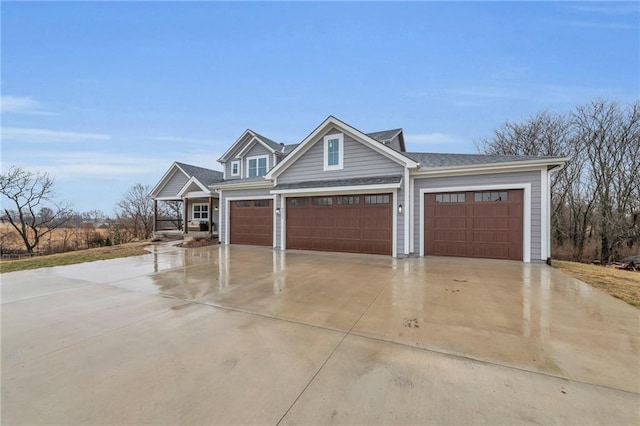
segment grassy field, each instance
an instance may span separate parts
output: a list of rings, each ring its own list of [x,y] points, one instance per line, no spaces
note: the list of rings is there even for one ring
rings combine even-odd
[[[640,308],[640,272],[636,272],[619,270],[613,268],[573,262],[553,260],[553,266],[566,273],[594,287],[604,291],[613,296],[624,301],[633,306]]]
[[[15,260],[0,260],[0,273],[4,273],[39,268],[73,264],[133,256],[150,253],[143,248],[150,243],[147,242],[138,242],[113,246],[89,249],[23,259]]]

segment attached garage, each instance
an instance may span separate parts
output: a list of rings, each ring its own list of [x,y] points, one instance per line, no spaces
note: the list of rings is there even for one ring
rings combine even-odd
[[[258,200],[246,200],[230,201],[230,224],[229,228],[230,232],[230,244],[241,244],[271,246],[273,245],[273,207],[271,199],[260,199]]]
[[[434,193],[425,194],[424,233],[425,255],[438,255],[518,260],[523,260],[523,189],[504,190]]]
[[[288,249],[315,250],[392,255],[392,223],[393,219],[392,202],[392,194],[369,194],[364,195],[315,196],[311,197],[288,197],[286,204],[286,245]]]

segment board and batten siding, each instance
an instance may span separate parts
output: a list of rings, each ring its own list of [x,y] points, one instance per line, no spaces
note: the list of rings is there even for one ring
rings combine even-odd
[[[278,184],[310,181],[342,179],[377,176],[399,175],[403,173],[404,167],[359,142],[348,135],[344,133],[343,169],[324,171],[324,144],[323,139],[325,135],[341,133],[333,129],[324,134],[297,160],[277,177]]]
[[[239,198],[249,200],[254,199],[254,197],[267,197],[273,199],[273,195],[270,192],[271,188],[257,189],[235,190],[224,190],[224,186],[220,195],[219,208],[220,215],[219,216],[219,242],[222,244],[226,244],[225,237],[226,239],[226,210],[227,198]],[[274,220],[277,220],[275,216],[274,214]]]
[[[497,185],[521,184],[530,183],[531,189],[531,261],[541,260],[541,245],[542,241],[541,228],[541,174],[539,169],[530,171],[467,175],[469,176],[455,176],[424,178],[416,178],[414,182],[414,201],[413,205],[414,219],[414,246],[411,252],[420,253],[420,221],[425,219],[420,214],[420,205],[421,189],[432,189],[452,187],[467,187]]]
[[[175,197],[178,199],[177,195],[187,182],[190,179],[183,173],[180,170],[176,169],[163,188],[159,192],[156,197],[158,198],[165,197]]]

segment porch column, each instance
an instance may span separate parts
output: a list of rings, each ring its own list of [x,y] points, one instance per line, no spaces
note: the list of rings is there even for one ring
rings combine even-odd
[[[153,222],[153,231],[154,235],[157,231],[158,229],[158,204],[156,199],[154,199],[153,202],[154,221]]]
[[[184,198],[184,202],[183,203],[184,207],[183,216],[183,233],[188,233],[188,207],[189,203],[187,198]]]
[[[213,223],[212,219],[213,211],[213,197],[210,196],[208,200],[208,206],[209,226],[209,234],[212,235],[213,231]]]

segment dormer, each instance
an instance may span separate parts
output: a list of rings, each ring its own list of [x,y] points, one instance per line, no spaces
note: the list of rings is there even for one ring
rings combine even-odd
[[[281,160],[287,153],[287,146],[276,142],[257,133],[248,128],[233,144],[218,161],[223,165],[225,180],[255,178],[263,176]]]

